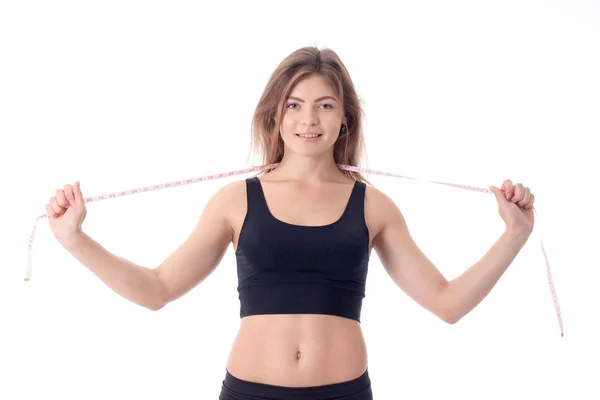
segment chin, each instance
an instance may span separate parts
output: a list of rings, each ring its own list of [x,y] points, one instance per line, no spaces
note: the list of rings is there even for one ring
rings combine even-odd
[[[311,147],[313,146],[305,146],[301,142],[300,146],[296,145],[298,144],[292,145],[285,144],[285,151],[289,152],[303,156],[320,156],[327,153],[331,151],[333,144],[331,146],[326,144],[322,143],[318,146]]]
[[[333,138],[329,135],[326,134],[322,136],[317,140],[313,141],[305,141],[301,139],[294,133],[290,134],[284,136],[284,144],[285,150],[301,156],[318,157],[333,151],[333,147],[337,138]]]

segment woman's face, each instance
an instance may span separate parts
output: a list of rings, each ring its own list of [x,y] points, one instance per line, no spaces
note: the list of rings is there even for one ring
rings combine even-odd
[[[286,147],[286,151],[290,150],[300,155],[318,155],[332,150],[334,144],[338,138],[342,124],[345,123],[343,110],[340,101],[324,77],[314,74],[297,83],[286,100],[281,129],[281,135]],[[310,132],[321,134],[316,138],[299,136]]]

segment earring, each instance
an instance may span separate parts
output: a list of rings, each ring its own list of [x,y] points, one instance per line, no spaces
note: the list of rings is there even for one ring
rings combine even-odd
[[[343,125],[341,131],[342,133],[346,132],[347,128],[346,129],[346,125]]]

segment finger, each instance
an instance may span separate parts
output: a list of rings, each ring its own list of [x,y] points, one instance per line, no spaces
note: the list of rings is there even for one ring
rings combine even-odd
[[[526,209],[532,209],[535,198],[534,194],[530,194],[530,196],[529,203],[523,208]]]
[[[68,208],[69,204],[68,201],[67,201],[64,193],[63,190],[59,189],[57,189],[55,193],[55,195],[58,205],[64,208]]]
[[[73,206],[75,205],[75,199],[73,191],[73,186],[69,184],[67,184],[66,186],[65,184],[64,191],[63,189],[66,198],[70,205]]]
[[[45,208],[46,208],[46,211],[49,217],[54,217],[56,214],[51,205],[49,204],[47,204]]]
[[[514,194],[511,200],[513,203],[517,203],[521,201],[523,199],[524,193],[524,188],[522,184],[521,183],[517,183],[514,187]]]
[[[528,188],[524,188],[523,191],[523,199],[517,203],[520,207],[524,207],[524,206],[528,205],[528,204],[530,200],[530,189]]]
[[[508,179],[504,181],[502,185],[502,188],[505,194],[506,199],[509,200],[511,199],[514,192],[514,186],[511,180]]]
[[[63,214],[66,209],[62,207],[59,205],[55,196],[52,196],[49,203],[56,214]]]

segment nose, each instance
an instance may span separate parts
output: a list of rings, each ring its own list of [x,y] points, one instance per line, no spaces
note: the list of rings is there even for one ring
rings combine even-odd
[[[303,125],[311,126],[314,125],[318,124],[318,120],[316,117],[316,110],[310,107],[305,107],[306,112],[305,110],[303,113],[301,117],[301,121]]]

